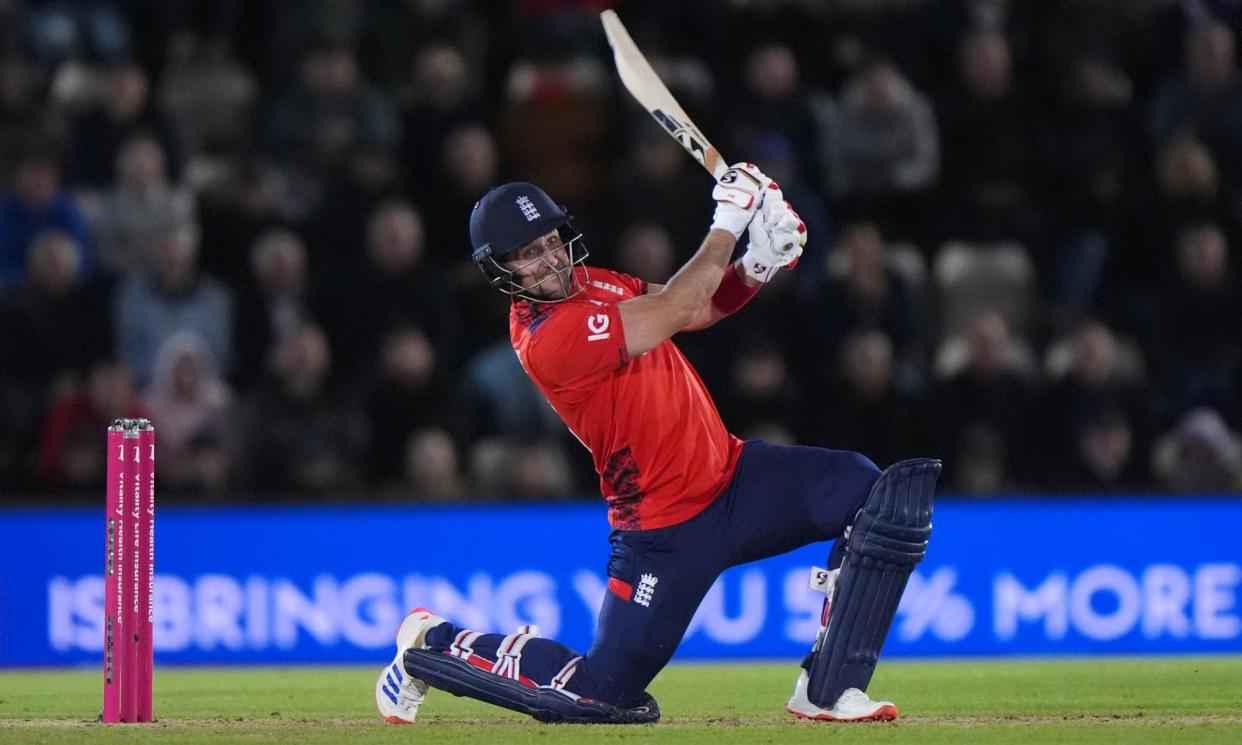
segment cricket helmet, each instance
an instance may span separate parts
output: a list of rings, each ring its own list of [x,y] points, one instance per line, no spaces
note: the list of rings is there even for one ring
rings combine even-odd
[[[572,228],[572,216],[539,187],[527,182],[510,182],[491,188],[474,206],[470,215],[469,228],[472,250],[471,258],[480,267],[492,286],[507,294],[536,302],[558,302],[575,294],[583,288],[574,268],[583,262],[588,255],[579,235]],[[530,292],[537,287],[524,288],[514,269],[506,268],[502,263],[509,254],[554,230],[559,230],[569,259],[563,267],[555,267],[548,258],[552,251],[529,260],[546,262],[555,270],[538,285],[555,278],[565,291],[563,297],[550,301]]]

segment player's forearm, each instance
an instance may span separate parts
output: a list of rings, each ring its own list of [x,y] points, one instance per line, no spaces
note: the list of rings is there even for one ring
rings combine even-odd
[[[686,326],[701,318],[701,314],[709,311],[712,296],[719,286],[722,275],[729,264],[736,242],[735,236],[724,230],[715,229],[710,231],[693,257],[682,266],[663,288],[662,293],[667,295],[669,301],[685,319]]]
[[[739,261],[734,261],[727,268],[709,303],[694,321],[681,330],[686,331],[695,331],[708,328],[741,309],[764,284],[760,281],[747,276]]]

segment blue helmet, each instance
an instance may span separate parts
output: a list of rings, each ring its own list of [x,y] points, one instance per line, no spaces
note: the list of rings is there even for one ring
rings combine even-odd
[[[566,266],[556,269],[555,275],[565,290],[564,297],[549,301],[532,292],[535,288],[523,288],[513,272],[500,264],[506,256],[555,229],[570,226],[572,218],[566,210],[539,187],[526,182],[510,182],[492,188],[475,204],[470,215],[469,228],[472,250],[471,257],[489,279],[490,284],[503,292],[537,302],[555,302],[571,296],[570,289],[576,286],[581,290],[573,269],[587,257],[580,235],[563,236],[569,259]],[[544,256],[533,260],[547,260]]]
[[[499,259],[556,228],[569,223],[571,216],[538,186],[525,182],[510,182],[491,189],[475,204],[471,213],[469,226],[473,259],[476,263],[489,256]]]

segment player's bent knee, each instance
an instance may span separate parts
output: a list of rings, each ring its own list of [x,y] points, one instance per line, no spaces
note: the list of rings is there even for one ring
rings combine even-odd
[[[882,476],[882,470],[868,457],[861,453],[853,451],[836,451],[839,456],[834,466],[833,482],[841,492],[857,494],[858,504],[862,504],[873,485]]]
[[[634,706],[622,708],[549,686],[532,687],[519,681],[480,669],[457,657],[421,649],[410,649],[405,653],[404,662],[407,673],[424,681],[430,686],[458,696],[464,696],[529,715],[539,721],[550,723],[582,723],[637,724],[658,722],[661,710],[654,698],[644,692],[642,699]]]

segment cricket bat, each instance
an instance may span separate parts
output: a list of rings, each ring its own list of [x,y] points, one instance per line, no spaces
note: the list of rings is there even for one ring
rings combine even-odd
[[[623,84],[631,94],[679,144],[715,178],[719,178],[728,168],[727,162],[690,119],[654,71],[631,37],[614,10],[605,10],[600,15],[608,41],[613,51],[615,65]]]

